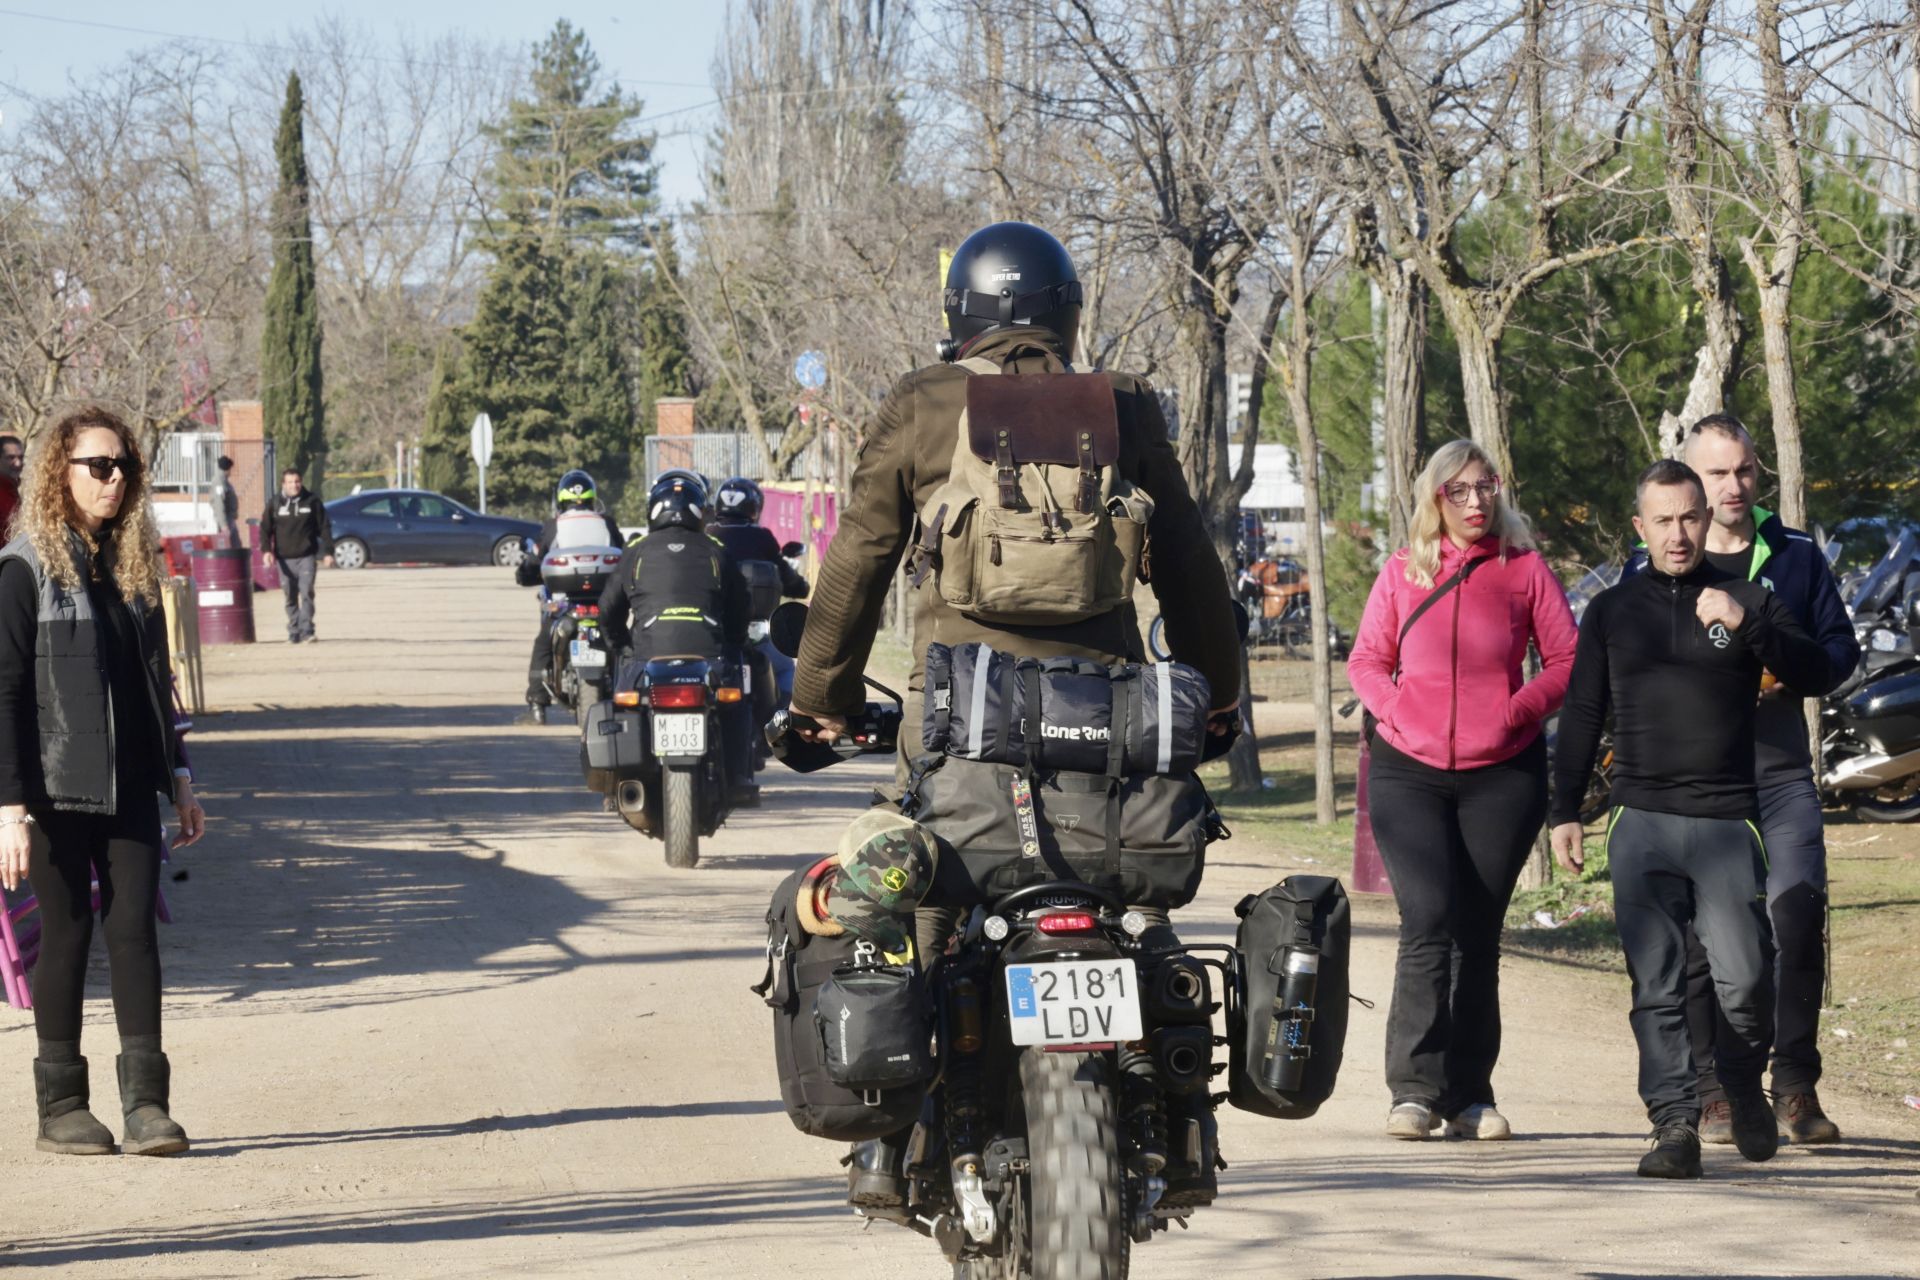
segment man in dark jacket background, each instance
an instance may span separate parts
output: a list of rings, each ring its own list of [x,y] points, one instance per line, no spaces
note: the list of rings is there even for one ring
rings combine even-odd
[[[315,638],[314,622],[317,565],[332,566],[333,539],[326,509],[320,499],[306,488],[299,471],[289,468],[283,472],[280,494],[266,507],[262,522],[265,552],[275,557],[282,577],[290,643],[310,642]]]
[[[1706,537],[1706,561],[1724,573],[1768,588],[1828,655],[1829,679],[1823,687],[1792,690],[1773,682],[1762,693],[1755,717],[1755,765],[1760,831],[1769,860],[1766,890],[1775,943],[1775,1037],[1771,1060],[1772,1092],[1783,1138],[1798,1143],[1838,1142],[1839,1128],[1823,1113],[1816,1090],[1822,1067],[1817,1037],[1826,961],[1827,878],[1823,823],[1802,696],[1823,696],[1851,676],[1861,658],[1856,636],[1827,561],[1810,536],[1756,505],[1759,468],[1754,442],[1737,417],[1718,413],[1695,422],[1686,439],[1684,459],[1703,480],[1713,516]],[[1724,1022],[1700,941],[1689,934],[1687,1022],[1700,1081],[1702,1142],[1731,1143],[1731,1110],[1715,1069],[1714,1047]],[[1645,568],[1642,552],[1628,564],[1628,574]]]

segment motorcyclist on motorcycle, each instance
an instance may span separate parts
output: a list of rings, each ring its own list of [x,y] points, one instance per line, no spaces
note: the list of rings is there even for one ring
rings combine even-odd
[[[677,656],[739,660],[746,642],[749,619],[746,586],[738,566],[724,546],[705,532],[707,500],[706,488],[689,472],[668,472],[655,482],[648,494],[649,532],[628,548],[600,601],[601,629],[613,653],[622,653],[626,663],[643,663],[656,657]],[[736,803],[751,803],[756,790],[752,785],[750,709],[743,702],[721,715],[729,777]]]
[[[766,564],[777,577],[780,597],[805,598],[810,587],[806,579],[782,554],[783,548],[772,532],[760,523],[765,498],[758,484],[749,478],[733,477],[720,485],[713,498],[713,518],[708,531],[726,547],[737,562]],[[764,634],[752,643],[764,658],[772,678],[757,713],[762,723],[778,703],[783,705],[792,692],[793,660],[780,652]],[[755,616],[753,623],[765,624],[766,616]],[[756,688],[757,699],[763,691]]]
[[[969,382],[990,364],[1006,375],[1069,373],[1079,326],[1081,291],[1070,257],[1053,235],[1025,223],[999,223],[975,233],[955,253],[943,297],[951,337],[941,362],[906,375],[879,409],[839,514],[839,527],[819,573],[797,662],[791,702],[794,715],[818,722],[804,736],[829,743],[845,730],[846,715],[865,705],[862,680],[887,592],[919,519],[951,475],[960,416],[969,404]],[[1151,586],[1160,603],[1171,651],[1207,677],[1217,706],[1210,727],[1223,734],[1237,716],[1241,653],[1228,580],[1200,511],[1187,488],[1158,400],[1144,378],[1108,372],[1119,437],[1117,469],[1123,479],[1150,497]],[[1138,624],[1130,601],[1096,616],[1059,626],[994,626],[958,610],[929,584],[917,593],[914,633],[919,647],[910,681],[896,782],[904,787],[922,713],[925,645],[981,642],[1023,658],[1080,657],[1107,664],[1144,660]],[[857,1205],[882,1208],[904,1190],[896,1138],[859,1147],[851,1159],[850,1182]],[[918,955],[929,959],[942,951],[960,912],[922,909],[917,919]]]
[[[577,513],[601,513],[606,527],[609,547],[621,547],[624,540],[618,525],[599,503],[594,480],[588,472],[578,468],[566,472],[558,484],[554,502],[554,513],[545,521],[516,570],[516,582],[527,587],[541,586],[540,563],[557,539],[559,519]],[[553,629],[559,608],[544,587],[540,587],[541,617],[530,658],[527,709],[521,723],[542,726],[553,695],[547,683],[553,664]]]

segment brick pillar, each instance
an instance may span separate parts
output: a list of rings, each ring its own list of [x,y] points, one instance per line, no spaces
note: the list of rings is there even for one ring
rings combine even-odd
[[[663,471],[678,468],[697,470],[692,440],[695,430],[695,399],[688,397],[658,397],[655,402],[656,412],[655,447],[659,470]]]
[[[223,452],[235,461],[231,477],[239,501],[239,522],[243,540],[248,537],[248,521],[258,521],[269,495],[278,491],[279,476],[267,474],[266,447],[262,406],[260,401],[226,400],[219,405],[220,428],[223,435]]]

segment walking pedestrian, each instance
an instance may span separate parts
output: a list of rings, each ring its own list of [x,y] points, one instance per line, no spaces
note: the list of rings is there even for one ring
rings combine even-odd
[[[0,435],[0,542],[8,536],[12,521],[19,504],[19,484],[25,460],[25,449],[20,437],[10,434]]]
[[[1797,691],[1820,688],[1830,677],[1828,656],[1772,591],[1712,566],[1706,557],[1709,510],[1704,484],[1690,466],[1665,458],[1641,473],[1634,526],[1645,544],[1648,568],[1595,597],[1583,620],[1554,763],[1553,850],[1562,867],[1577,873],[1584,865],[1578,808],[1608,710],[1613,715],[1613,802],[1606,838],[1617,924],[1633,986],[1631,1023],[1639,1050],[1639,1088],[1655,1130],[1638,1172],[1650,1178],[1700,1177],[1700,1099],[1686,1021],[1686,930],[1691,926],[1704,947],[1723,1018],[1715,1048],[1719,1082],[1726,1092],[1733,1142],[1748,1160],[1764,1161],[1778,1150],[1778,1125],[1760,1085],[1774,1031],[1773,946],[1766,902],[1766,856],[1758,831],[1754,760],[1755,720],[1763,668]]]
[[[237,525],[239,509],[238,493],[232,483],[231,474],[234,464],[230,457],[223,455],[218,458],[218,468],[221,474],[216,494],[222,527],[228,548],[244,548]]]
[[[1829,679],[1819,687],[1792,690],[1767,681],[1756,710],[1754,749],[1760,834],[1767,854],[1766,890],[1775,946],[1775,1032],[1771,1060],[1771,1090],[1782,1139],[1805,1144],[1837,1142],[1841,1132],[1821,1107],[1816,1088],[1822,1069],[1818,1030],[1826,963],[1827,872],[1822,814],[1801,695],[1823,696],[1852,673],[1859,663],[1860,648],[1830,567],[1811,537],[1757,505],[1759,466],[1753,439],[1736,417],[1719,413],[1699,420],[1687,435],[1684,458],[1704,480],[1712,517],[1706,536],[1706,561],[1729,576],[1755,581],[1774,593],[1829,656]],[[1732,1143],[1731,1110],[1714,1068],[1720,1017],[1705,951],[1689,930],[1687,1016],[1700,1087],[1702,1143]],[[1628,573],[1645,567],[1642,553],[1629,562]]]
[[[155,920],[162,838],[158,795],[170,797],[180,825],[176,848],[194,843],[205,827],[172,718],[158,533],[133,432],[111,412],[91,407],[66,416],[40,439],[31,462],[16,537],[0,551],[0,880],[9,890],[28,878],[40,905],[41,939],[33,992],[38,1051],[34,1065],[40,1150],[64,1154],[108,1154],[114,1135],[91,1114],[88,1063],[80,1054],[84,985],[94,922],[92,882],[96,881],[121,1052],[116,1061],[127,1153],[159,1155],[187,1150],[188,1138],[169,1113],[170,1065],[161,1041],[161,983]]]
[[[315,588],[318,565],[332,566],[332,535],[325,505],[305,487],[300,472],[290,467],[282,473],[280,495],[268,505],[262,523],[266,553],[275,556],[283,581],[289,643],[314,641]]]
[[[1349,663],[1351,684],[1377,723],[1371,732],[1369,799],[1374,831],[1400,910],[1399,945],[1386,1048],[1390,1137],[1421,1141],[1444,1121],[1447,1135],[1486,1140],[1511,1138],[1510,1122],[1497,1110],[1492,1078],[1502,1041],[1497,976],[1505,911],[1547,811],[1547,763],[1541,723],[1559,707],[1568,682],[1576,633],[1563,589],[1534,546],[1528,522],[1509,502],[1489,456],[1476,444],[1458,439],[1437,449],[1415,487],[1420,500],[1406,547],[1389,556],[1372,589]],[[1542,657],[1541,673],[1525,681],[1522,667],[1531,644]]]

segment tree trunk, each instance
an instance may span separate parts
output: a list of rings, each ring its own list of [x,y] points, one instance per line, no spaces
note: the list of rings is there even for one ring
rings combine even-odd
[[[1703,417],[1725,411],[1728,397],[1737,377],[1737,358],[1743,335],[1743,322],[1735,299],[1732,278],[1726,260],[1716,251],[1690,247],[1691,275],[1695,296],[1702,310],[1706,330],[1704,343],[1696,352],[1695,367],[1683,405],[1677,415],[1670,411],[1661,414],[1659,447],[1665,456],[1679,457],[1688,429]],[[1702,234],[1711,234],[1703,227]]]
[[[1382,426],[1389,547],[1406,546],[1416,502],[1412,489],[1421,464],[1424,428],[1424,366],[1429,290],[1410,263],[1388,261],[1373,278],[1381,312]]]
[[[1281,372],[1299,445],[1298,460],[1302,486],[1312,645],[1312,695],[1314,707],[1315,817],[1322,824],[1334,822],[1336,813],[1331,676],[1332,657],[1328,627],[1329,603],[1326,589],[1325,522],[1320,487],[1320,465],[1317,429],[1310,394],[1314,343],[1301,262],[1295,258],[1290,331]]]
[[[1776,271],[1771,284],[1762,279],[1759,292],[1763,342],[1779,485],[1779,511],[1784,522],[1791,527],[1806,528],[1806,504],[1800,417],[1790,344],[1789,313],[1792,290],[1792,267]]]
[[[1468,297],[1441,292],[1441,304],[1455,339],[1460,361],[1464,400],[1472,439],[1492,457],[1495,472],[1510,482],[1514,479],[1501,382],[1498,369],[1499,343],[1488,332]]]

